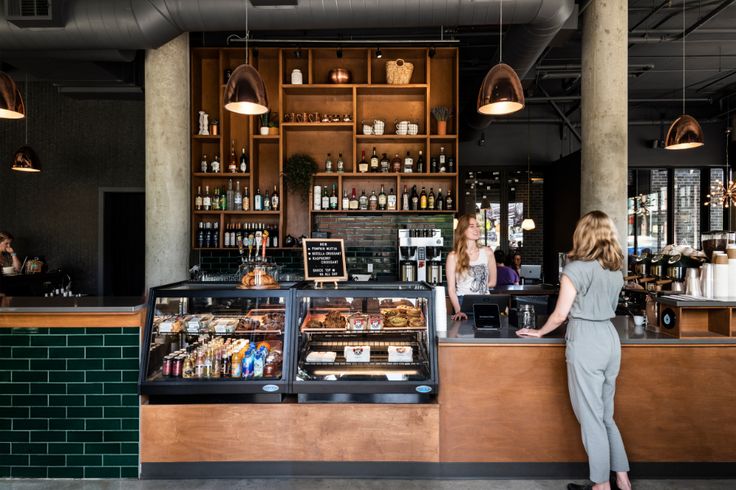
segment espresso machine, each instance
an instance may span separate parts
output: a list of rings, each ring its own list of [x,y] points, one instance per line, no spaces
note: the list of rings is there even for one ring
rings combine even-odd
[[[443,240],[440,229],[418,228],[398,230],[399,252],[399,276],[402,281],[425,281],[435,284],[442,283],[443,268],[442,259],[442,252]]]

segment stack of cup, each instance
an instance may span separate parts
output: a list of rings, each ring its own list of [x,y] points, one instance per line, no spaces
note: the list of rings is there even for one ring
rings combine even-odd
[[[703,298],[714,299],[714,283],[713,279],[714,269],[714,264],[706,263],[701,266],[701,290]]]
[[[728,259],[728,281],[729,285],[728,290],[728,294],[729,298],[736,298],[736,244],[728,244],[727,247],[726,252]]]
[[[721,299],[729,298],[729,262],[728,257],[725,252],[714,251],[712,256],[714,268],[713,277],[713,286],[714,298]]]

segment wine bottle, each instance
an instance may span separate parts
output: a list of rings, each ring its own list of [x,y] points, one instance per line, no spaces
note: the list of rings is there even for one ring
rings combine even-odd
[[[442,192],[441,188],[442,187],[438,188],[438,193],[435,202],[435,209],[438,210],[443,210],[445,207],[445,201]]]
[[[427,209],[432,210],[436,209],[435,208],[435,195],[432,187],[430,187],[430,191],[427,197]]]
[[[239,169],[241,173],[247,173],[248,171],[248,157],[247,155],[245,146],[243,146],[241,151],[240,162],[240,169]]]
[[[416,186],[415,184],[412,188],[410,207],[411,210],[418,210],[419,208],[419,195],[417,192]]]
[[[362,150],[362,155],[361,159],[358,164],[358,170],[360,173],[364,173],[368,172],[369,165],[365,157],[365,150]]]
[[[377,201],[378,209],[381,210],[386,210],[387,208],[387,196],[385,193],[384,189],[384,185],[382,183],[381,187],[380,192],[378,195]]]
[[[358,210],[359,208],[359,203],[358,199],[356,195],[356,190],[353,186],[352,191],[352,193],[349,204],[349,209],[352,210]]]
[[[198,186],[197,191],[197,195],[195,199],[195,210],[201,210],[203,205],[203,197],[201,191],[201,186]]]
[[[271,209],[274,211],[278,211],[280,202],[279,196],[276,183],[275,185],[274,183],[274,188],[273,192],[271,196]]]
[[[233,173],[237,173],[238,168],[234,146],[235,146],[235,140],[232,140],[231,147],[230,157],[228,167],[228,172]]]
[[[425,164],[422,150],[419,150],[418,155],[416,162],[416,172],[419,173],[424,173],[425,171]]]
[[[245,212],[250,210],[250,198],[249,193],[248,186],[246,186],[242,200],[242,208]]]
[[[257,191],[254,197],[254,211],[261,211],[263,210],[262,201],[262,197],[260,193],[260,189],[258,188],[257,187]]]
[[[380,168],[379,159],[376,152],[376,148],[374,145],[370,161],[370,172],[379,172]]]
[[[209,193],[209,186],[205,186],[205,193],[203,199],[203,210],[208,211],[211,209],[212,203],[212,199]]]
[[[332,183],[332,192],[329,198],[329,209],[333,210],[337,210],[338,208],[338,199],[336,189],[336,184]]]

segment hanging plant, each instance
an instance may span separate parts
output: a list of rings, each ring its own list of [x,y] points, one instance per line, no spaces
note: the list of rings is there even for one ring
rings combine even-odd
[[[289,157],[286,162],[284,168],[285,179],[288,185],[291,186],[292,190],[299,194],[305,203],[308,199],[313,177],[318,172],[318,165],[314,158],[309,155],[297,153]]]

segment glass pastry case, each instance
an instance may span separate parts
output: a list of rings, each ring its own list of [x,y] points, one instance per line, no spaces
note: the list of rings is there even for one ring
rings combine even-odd
[[[293,368],[292,392],[297,393],[300,402],[356,401],[386,403],[414,403],[429,402],[437,392],[437,352],[434,331],[434,290],[426,283],[400,283],[349,282],[320,287],[305,282],[296,288],[294,342],[296,357]]]
[[[183,282],[150,289],[148,312],[141,357],[140,392],[153,401],[160,398],[170,402],[173,396],[192,397],[200,395],[221,395],[228,399],[248,401],[278,402],[288,390],[291,355],[289,342],[288,327],[291,323],[293,283],[276,285],[271,288],[249,289],[230,283],[197,283]]]

